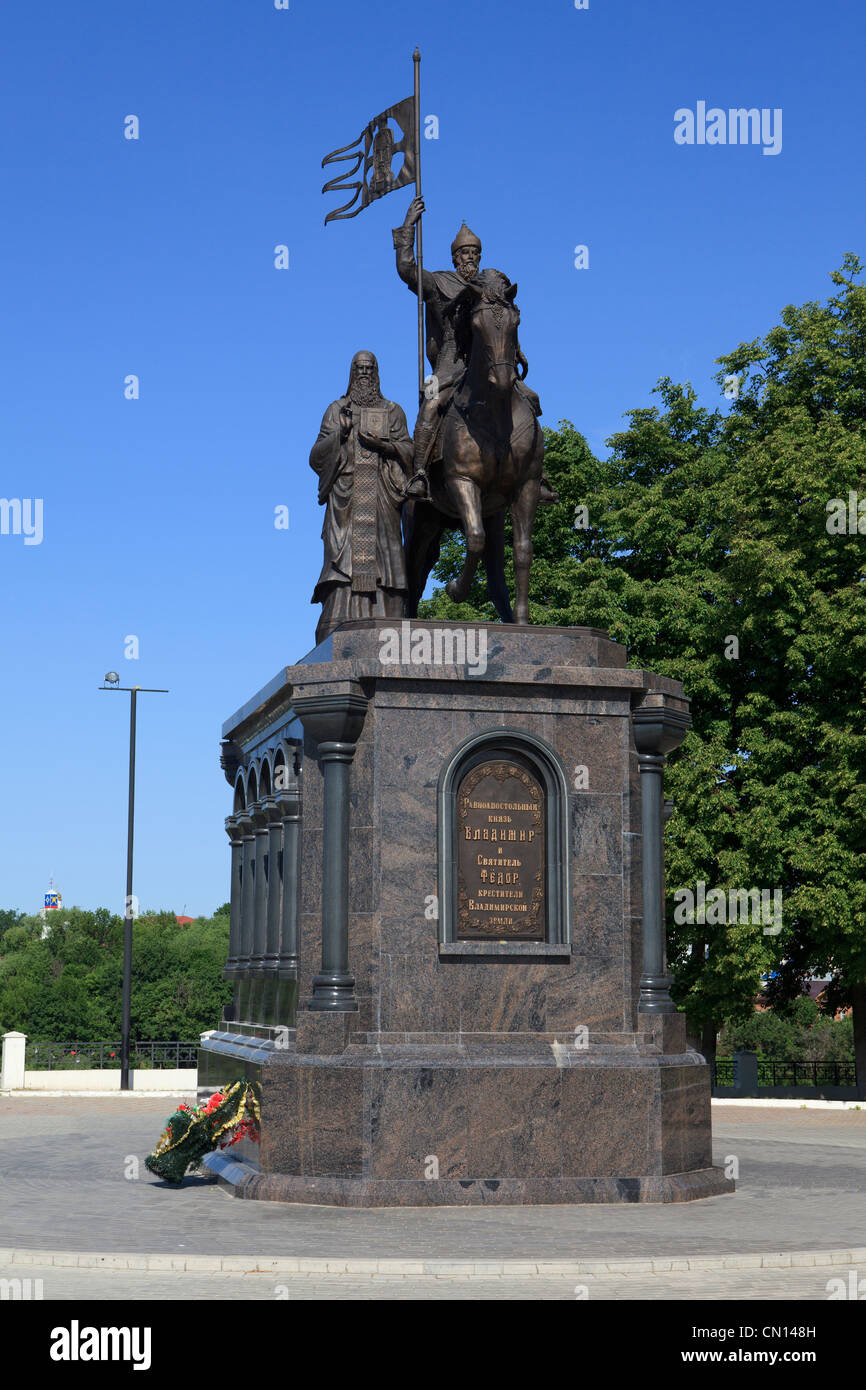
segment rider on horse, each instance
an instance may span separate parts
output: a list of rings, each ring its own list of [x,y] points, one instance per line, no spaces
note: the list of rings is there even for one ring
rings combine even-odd
[[[421,402],[414,433],[416,471],[405,490],[405,497],[416,500],[429,498],[428,469],[434,457],[439,425],[467,365],[461,353],[455,331],[455,302],[471,282],[484,285],[492,272],[480,269],[481,242],[464,221],[451,246],[454,271],[423,272],[423,296],[426,306],[426,351],[433,373],[434,390]],[[403,226],[393,230],[398,275],[417,294],[417,266],[414,254],[414,226],[424,209],[423,198],[417,197],[410,203]],[[526,397],[536,415],[542,414],[538,396],[520,378],[516,389]],[[542,477],[540,502],[551,503],[558,498]],[[518,358],[526,372],[526,360],[518,349]]]

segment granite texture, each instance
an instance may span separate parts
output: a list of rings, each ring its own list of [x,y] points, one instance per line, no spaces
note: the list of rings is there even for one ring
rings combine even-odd
[[[309,1178],[276,1174],[248,1174],[238,1184],[230,1184],[222,1174],[219,1182],[230,1187],[235,1197],[303,1204],[379,1208],[397,1206],[413,1207],[489,1205],[554,1205],[682,1202],[732,1193],[735,1185],[718,1167],[688,1173],[646,1178],[593,1178],[502,1180],[344,1180],[329,1178]]]
[[[350,771],[348,962],[356,980],[357,1012],[319,1013],[304,1008],[320,963],[323,777],[315,743],[305,735],[302,773],[299,1013],[296,1034],[262,1061],[262,1171],[234,1185],[237,1195],[271,1200],[366,1205],[689,1200],[734,1189],[710,1163],[709,1072],[700,1056],[686,1048],[681,1017],[648,1018],[636,1012],[642,963],[640,780],[629,711],[657,707],[688,711],[680,684],[627,666],[625,650],[598,630],[486,626],[487,668],[382,663],[381,630],[400,623],[350,623],[246,704],[225,734],[243,748],[245,736],[265,739],[269,707],[284,724],[291,698],[361,689],[368,702]],[[521,956],[485,941],[482,950],[449,954],[440,948],[438,849],[439,784],[443,769],[465,740],[504,728],[543,740],[561,766],[568,790],[564,808],[570,881],[565,938],[554,956],[535,948]]]
[[[487,1200],[485,1193],[502,1189],[517,1201],[676,1200],[734,1189],[710,1166],[708,1068],[695,1052],[663,1056],[664,1028],[642,1033],[593,1034],[579,1047],[570,1033],[539,1035],[530,1032],[471,1034],[452,1032],[379,1033],[356,1030],[346,1015],[311,1016],[298,1031],[298,1046],[272,1051],[262,1065],[262,1180],[244,1195],[294,1201],[329,1200],[345,1205],[446,1202],[460,1184],[466,1202]],[[331,1053],[314,1050],[316,1031]],[[683,1180],[702,1172],[704,1178],[693,1183]],[[343,1186],[321,1181],[340,1178]]]

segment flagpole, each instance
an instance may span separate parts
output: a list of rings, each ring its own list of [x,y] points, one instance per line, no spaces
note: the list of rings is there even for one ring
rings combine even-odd
[[[424,393],[424,320],[422,226],[422,217],[419,216],[416,226],[417,235],[416,250],[418,314],[418,351],[419,401],[423,401]],[[417,45],[413,53],[414,73],[415,160],[415,196],[421,198],[420,93],[420,52]]]

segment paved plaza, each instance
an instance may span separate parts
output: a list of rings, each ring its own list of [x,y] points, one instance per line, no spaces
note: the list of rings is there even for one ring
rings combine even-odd
[[[224,1298],[719,1299],[826,1299],[829,1278],[866,1278],[866,1112],[724,1106],[714,1108],[714,1162],[739,1164],[738,1193],[698,1202],[672,1205],[353,1210],[239,1201],[213,1182],[190,1177],[180,1189],[166,1188],[142,1164],[173,1105],[167,1099],[117,1097],[0,1098],[0,1278],[41,1278],[44,1298]],[[82,1254],[131,1256],[137,1270],[74,1266]],[[156,1268],[171,1262],[191,1265],[188,1269]],[[771,1267],[789,1259],[793,1267]]]

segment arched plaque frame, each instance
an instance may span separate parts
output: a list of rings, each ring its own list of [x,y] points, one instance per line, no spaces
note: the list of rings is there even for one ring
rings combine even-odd
[[[568,781],[558,754],[543,740],[522,730],[498,726],[473,735],[458,746],[441,771],[438,789],[438,865],[440,953],[451,955],[571,955],[571,924],[568,837]],[[484,761],[515,756],[527,765],[544,790],[545,816],[545,936],[543,941],[459,941],[457,937],[458,863],[457,830],[457,792],[465,776]]]

